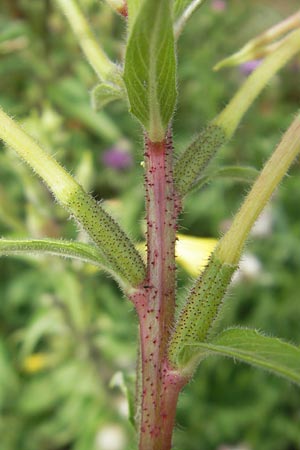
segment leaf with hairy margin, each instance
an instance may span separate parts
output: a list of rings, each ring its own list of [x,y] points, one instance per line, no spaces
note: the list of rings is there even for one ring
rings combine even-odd
[[[176,100],[176,68],[172,20],[169,0],[145,0],[142,5],[135,21],[130,35],[126,53],[124,79],[127,90],[131,111],[143,125],[154,143],[164,139],[168,125],[173,113]]]
[[[128,18],[128,26],[130,31],[132,27],[132,26],[139,11],[139,9],[141,5],[141,0],[127,0]]]
[[[253,183],[259,174],[258,170],[250,166],[224,166],[216,169],[208,169],[203,172],[203,174],[195,184],[191,190],[195,191],[200,189],[213,180],[222,179],[228,179],[235,182],[244,183]]]
[[[209,342],[204,342],[192,344],[193,347],[199,348],[199,357],[203,356],[206,357],[213,354],[230,357],[274,373],[300,385],[300,347],[285,342],[280,339],[266,336],[253,329],[237,328],[231,328],[224,331]]]
[[[0,239],[0,256],[27,255],[33,254],[36,255],[48,255],[57,256],[79,260],[79,261],[91,264],[113,275],[115,279],[120,282],[120,278],[110,266],[105,257],[99,252],[97,248],[92,245],[84,243],[71,241],[50,239]]]

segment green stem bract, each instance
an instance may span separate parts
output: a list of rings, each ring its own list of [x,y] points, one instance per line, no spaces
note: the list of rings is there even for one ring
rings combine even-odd
[[[277,72],[300,50],[300,30],[296,30],[288,35],[274,53],[270,54],[252,74],[248,78],[223,111],[196,137],[192,143],[180,156],[175,164],[174,173],[174,178],[176,189],[182,197],[190,190],[191,190],[211,160],[220,148],[230,140],[245,113],[262,90],[273,76]]]
[[[207,266],[201,275],[196,281],[177,320],[169,345],[169,358],[174,367],[183,374],[191,374],[195,368],[194,359],[198,352],[197,349],[186,345],[187,344],[206,341],[218,316],[222,303],[236,266],[223,263],[219,260],[213,254]]]
[[[212,123],[207,126],[196,138],[178,159],[174,168],[174,179],[177,192],[183,197],[190,190],[191,190],[206,167],[219,148],[225,144],[227,140],[226,134],[222,128]]]
[[[22,159],[42,178],[61,205],[68,210],[87,232],[92,240],[98,247],[113,269],[132,286],[140,285],[145,276],[145,267],[140,255],[127,235],[114,220],[99,204],[93,197],[87,194],[75,180],[53,157],[48,154],[10,118],[0,108],[0,138],[15,150]]]

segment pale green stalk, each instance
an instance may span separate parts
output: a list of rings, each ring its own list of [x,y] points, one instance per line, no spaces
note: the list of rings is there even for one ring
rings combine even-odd
[[[174,175],[176,188],[180,195],[183,196],[194,187],[203,171],[219,149],[229,141],[246,112],[273,76],[296,54],[300,51],[300,30],[296,30],[289,35],[283,40],[281,45],[272,54],[268,55],[258,68],[250,75],[223,111],[203,130],[180,156],[175,164]]]
[[[119,226],[90,195],[84,192],[82,188],[53,157],[48,154],[7,115],[0,109],[0,138],[15,150],[18,154],[44,181],[60,203],[75,217],[101,251],[113,269],[132,286],[138,286],[145,277],[145,269],[141,257],[131,241]]]
[[[247,197],[241,208],[235,217],[229,230],[221,240],[215,252],[215,256],[222,262],[228,264],[237,264],[239,260],[244,244],[251,229],[260,214],[271,196],[273,192],[287,172],[290,166],[300,151],[300,116],[299,114],[283,137],[277,148],[266,164]]]
[[[253,225],[279,183],[300,151],[300,115],[298,115],[286,133],[275,151],[265,166],[236,216],[229,230],[221,240],[211,257],[206,268],[194,284],[176,323],[173,334],[169,343],[169,357],[174,367],[186,374],[192,374],[199,361],[197,349],[185,344],[204,342],[208,340],[222,306],[223,301],[232,276],[237,267],[244,244]]]
[[[294,29],[300,27],[300,11],[296,13],[262,33],[257,37],[251,40],[237,52],[219,62],[214,68],[214,70],[218,70],[224,67],[238,65],[248,61],[260,58],[269,53],[272,48],[272,46],[277,44],[281,41],[275,41],[275,39],[279,39],[285,34]]]
[[[76,1],[74,0],[55,0],[66,17],[82,50],[90,64],[100,79],[104,81],[108,81],[121,82],[121,78],[119,75],[117,66],[111,61],[99,45],[86,19],[82,13]]]
[[[242,117],[262,90],[267,84],[272,76],[278,72],[292,57],[300,51],[300,30],[296,30],[289,34],[286,38],[282,40],[282,44],[272,54],[268,55],[262,63],[247,79],[241,88],[227,106],[215,120],[214,123],[219,126],[225,129],[227,134],[230,136],[234,133]]]

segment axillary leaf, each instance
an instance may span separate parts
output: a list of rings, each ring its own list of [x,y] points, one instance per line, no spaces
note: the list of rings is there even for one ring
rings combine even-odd
[[[124,74],[124,79],[127,90],[131,111],[142,124],[147,132],[151,141],[156,142],[162,141],[173,113],[176,99],[176,66],[174,46],[173,27],[169,0],[145,0],[140,8],[129,37],[126,54]]]

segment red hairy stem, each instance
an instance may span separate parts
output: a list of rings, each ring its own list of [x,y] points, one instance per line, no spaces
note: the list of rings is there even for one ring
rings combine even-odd
[[[141,362],[140,413],[139,422],[139,450],[170,450],[178,395],[186,380],[171,368],[167,360],[167,348],[170,334],[174,321],[175,299],[175,246],[178,215],[180,211],[180,203],[174,188],[172,168],[172,155],[173,151],[171,137],[169,134],[163,142],[153,143],[146,136],[145,141],[145,173],[147,232],[147,276],[143,286],[134,300],[140,320]]]

